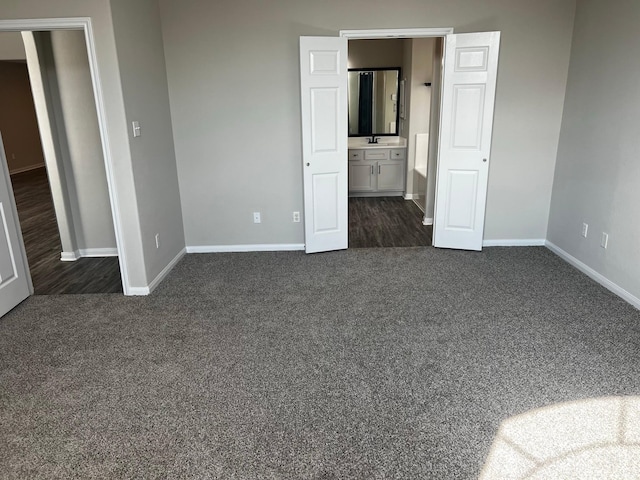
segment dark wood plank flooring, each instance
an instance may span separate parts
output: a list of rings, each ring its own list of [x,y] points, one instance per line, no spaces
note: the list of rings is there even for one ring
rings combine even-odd
[[[414,202],[405,200],[401,197],[350,197],[349,202],[349,248],[396,247],[431,246],[432,226],[426,226],[422,224],[423,214]]]
[[[117,257],[99,258],[82,258],[74,262],[61,262],[60,255],[62,250],[51,193],[45,167],[11,176],[11,177],[31,275],[35,291],[37,295],[76,293],[122,293],[121,276]]]

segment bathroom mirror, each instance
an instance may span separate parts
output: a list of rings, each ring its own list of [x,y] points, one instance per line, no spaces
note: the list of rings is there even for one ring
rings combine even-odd
[[[362,136],[398,136],[398,109],[400,68],[388,68],[349,69],[348,74],[349,130],[349,136],[353,137]]]

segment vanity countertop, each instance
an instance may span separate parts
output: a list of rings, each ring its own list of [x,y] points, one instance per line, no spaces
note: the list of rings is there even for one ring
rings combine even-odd
[[[407,142],[405,138],[401,137],[378,137],[378,144],[373,144],[367,143],[368,137],[350,137],[348,141],[348,149],[361,149],[404,148],[407,146]]]

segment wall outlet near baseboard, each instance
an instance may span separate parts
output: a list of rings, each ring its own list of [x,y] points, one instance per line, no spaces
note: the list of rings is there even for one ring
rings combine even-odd
[[[605,249],[607,249],[608,245],[609,236],[607,233],[603,232],[602,234],[601,241],[601,247]]]
[[[587,238],[588,232],[588,224],[584,223],[582,225],[582,231],[581,235],[585,238]]]
[[[261,216],[260,212],[253,212],[253,222],[257,224],[261,223]]]
[[[293,222],[295,223],[299,223],[301,221],[300,216],[300,212],[296,211],[294,211],[293,214]]]

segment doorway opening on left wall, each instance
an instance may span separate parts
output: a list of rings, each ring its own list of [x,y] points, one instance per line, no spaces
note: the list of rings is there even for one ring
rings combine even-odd
[[[0,62],[0,109],[7,114],[0,116],[0,128],[2,132],[11,181],[35,294],[96,293],[122,293],[123,289],[96,108],[84,32],[78,29],[26,32],[0,32],[0,42],[22,43],[22,58],[3,58]]]
[[[432,246],[433,222],[433,199],[428,202],[428,174],[433,175],[436,171],[428,171],[429,155],[435,155],[435,150],[430,151],[429,142],[430,134],[437,131],[439,95],[432,95],[431,85],[440,81],[433,76],[440,73],[434,66],[441,58],[442,37],[394,38],[348,39],[349,155],[348,167],[349,185],[348,213],[349,225],[349,248]],[[379,143],[371,144],[372,138]]]

